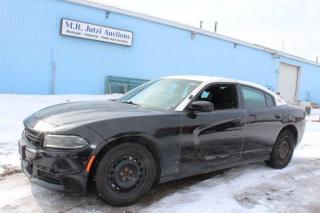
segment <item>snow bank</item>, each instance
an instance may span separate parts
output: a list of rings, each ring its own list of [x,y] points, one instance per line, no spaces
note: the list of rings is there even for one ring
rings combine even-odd
[[[296,149],[291,163],[285,169],[279,170],[273,169],[265,166],[263,162],[233,168],[225,171],[224,173],[216,175],[211,178],[191,186],[165,197],[159,201],[144,209],[143,212],[150,212],[154,213],[171,212],[187,213],[198,212],[204,213],[215,212],[221,212],[225,213],[232,212],[257,212],[261,213],[266,212],[320,212],[320,204],[317,202],[320,195],[320,187],[319,183],[320,177],[320,123],[307,121],[306,130],[303,139]]]
[[[310,114],[311,115],[307,116],[307,120],[310,121],[316,121],[320,122],[320,109],[312,109]]]

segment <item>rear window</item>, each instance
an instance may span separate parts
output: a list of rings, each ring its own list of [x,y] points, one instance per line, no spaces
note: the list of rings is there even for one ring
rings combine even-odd
[[[245,106],[249,108],[256,107],[265,107],[266,105],[266,101],[265,97],[264,92],[261,91],[250,87],[245,86],[241,86],[241,88],[245,104]]]
[[[275,102],[273,96],[269,94],[258,89],[252,88],[253,87],[243,86],[242,84],[241,89],[245,103],[245,107],[250,108],[255,107],[259,107],[274,106],[275,104]]]

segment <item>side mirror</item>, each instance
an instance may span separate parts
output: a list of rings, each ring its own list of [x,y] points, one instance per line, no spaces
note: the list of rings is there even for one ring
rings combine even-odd
[[[193,102],[192,102],[190,107],[189,108],[189,109],[197,111],[206,112],[212,112],[214,108],[214,104],[208,101],[195,101]]]

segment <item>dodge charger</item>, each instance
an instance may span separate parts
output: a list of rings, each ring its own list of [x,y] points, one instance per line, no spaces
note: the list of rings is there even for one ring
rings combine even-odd
[[[265,87],[250,82],[216,77],[198,76],[169,76],[150,81],[130,91],[116,100],[73,102],[51,106],[34,113],[24,120],[24,130],[18,143],[22,169],[32,182],[51,189],[76,194],[85,194],[89,186],[94,186],[99,196],[109,204],[117,206],[129,205],[142,198],[152,185],[254,162],[263,161],[269,166],[276,169],[284,168],[289,164],[296,146],[302,138],[305,125],[305,114],[303,110],[287,104],[283,99]]]

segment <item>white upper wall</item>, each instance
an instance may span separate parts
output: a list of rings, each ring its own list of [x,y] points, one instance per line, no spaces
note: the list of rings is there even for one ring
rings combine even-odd
[[[108,5],[95,2],[88,0],[64,0],[66,1],[80,4],[85,5],[90,7],[99,8],[111,12],[113,12],[133,17],[166,25],[196,33],[220,39],[256,49],[263,51],[268,52],[276,56],[281,56],[306,63],[315,65],[320,67],[320,64],[310,60],[297,56],[270,48],[260,45],[244,41],[238,39],[215,33],[191,26],[173,21],[145,14],[139,12],[131,11]]]

